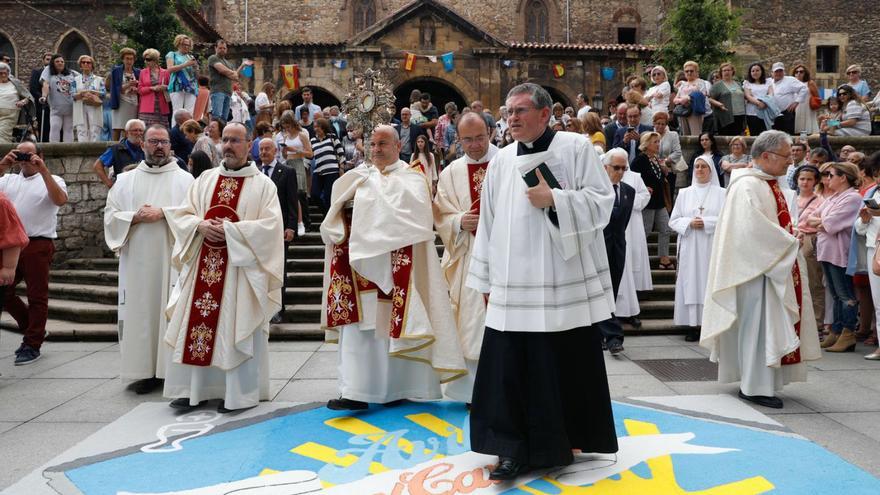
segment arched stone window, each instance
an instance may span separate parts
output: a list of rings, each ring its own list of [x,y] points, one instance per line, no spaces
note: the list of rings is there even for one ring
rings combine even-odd
[[[637,10],[631,7],[618,8],[613,15],[612,20],[617,44],[638,44],[641,36],[640,28],[641,17]]]
[[[64,58],[69,69],[78,70],[77,60],[82,55],[92,55],[91,50],[85,39],[76,31],[71,31],[64,37],[59,45],[58,51]]]
[[[0,31],[0,53],[4,54],[11,59],[10,65],[12,70],[13,76],[16,72],[16,55],[15,48],[7,36]]]
[[[435,24],[433,19],[431,16],[427,16],[420,19],[420,26],[419,30],[420,34],[420,48],[426,50],[433,50],[435,47],[436,38],[435,29]]]
[[[362,31],[376,22],[376,2],[373,0],[353,0],[353,19],[354,27],[353,32],[356,33]]]
[[[526,42],[549,42],[549,15],[547,6],[543,0],[530,0],[525,9],[526,37]]]

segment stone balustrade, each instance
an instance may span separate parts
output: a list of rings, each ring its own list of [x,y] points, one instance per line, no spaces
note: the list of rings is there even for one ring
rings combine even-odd
[[[110,252],[105,244],[103,236],[103,209],[106,201],[107,189],[97,178],[93,171],[94,162],[110,143],[83,143],[61,144],[41,144],[48,167],[53,174],[61,176],[67,184],[69,201],[59,212],[57,251],[54,262],[59,265],[72,258],[109,256]],[[880,136],[868,137],[831,137],[830,141],[833,148],[838,151],[844,144],[850,144],[867,155],[880,150]],[[694,136],[682,137],[682,147],[685,158],[690,158],[699,146],[698,138]],[[727,143],[730,137],[718,136],[718,145],[722,152],[727,150]],[[3,143],[0,147],[0,156],[6,155],[11,146]],[[818,146],[818,138],[810,138],[810,146]],[[746,141],[750,145],[754,138],[747,136]]]

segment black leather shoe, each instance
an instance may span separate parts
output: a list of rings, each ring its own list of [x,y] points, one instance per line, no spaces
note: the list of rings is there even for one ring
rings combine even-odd
[[[154,378],[145,379],[137,381],[131,384],[130,389],[138,395],[144,395],[150,393],[163,384],[163,380],[153,377]]]
[[[228,413],[244,411],[255,407],[257,406],[252,406],[243,408],[235,409],[229,409],[225,407],[225,401],[221,400],[218,406],[217,411],[222,414],[226,414]]]
[[[740,398],[757,404],[765,407],[779,409],[783,408],[783,401],[777,397],[771,396],[750,396],[745,394],[740,390],[738,394]]]
[[[331,399],[327,404],[328,409],[335,410],[364,410],[368,408],[368,404],[365,402],[342,398],[337,399]]]
[[[283,317],[281,312],[277,312],[270,320],[270,324],[281,324],[283,321]]]
[[[198,405],[194,406],[190,404],[190,398],[179,398],[174,400],[169,403],[170,407],[181,410],[189,410],[194,409],[203,405],[207,403],[207,401],[201,401]]]
[[[630,317],[624,318],[619,318],[622,320],[637,329],[642,327],[642,322],[638,317],[634,316]]]
[[[700,329],[698,328],[693,328],[688,330],[688,332],[685,337],[685,341],[688,342],[698,342],[700,339]]]
[[[613,356],[617,355],[624,351],[624,348],[621,342],[617,341],[613,341],[608,344],[608,349],[609,353]]]
[[[489,480],[514,480],[520,475],[529,471],[528,466],[515,460],[515,459],[507,457],[499,457],[499,463],[489,476]]]

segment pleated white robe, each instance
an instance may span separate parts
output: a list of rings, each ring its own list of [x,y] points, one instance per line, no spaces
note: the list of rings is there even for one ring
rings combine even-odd
[[[669,227],[678,233],[677,249],[678,265],[675,293],[674,325],[695,327],[701,325],[704,299],[713,239],[718,218],[725,200],[725,189],[710,183],[702,184],[697,183],[680,191],[669,221]],[[697,217],[702,217],[704,224],[703,229],[693,229],[690,224]]]
[[[167,324],[164,312],[172,286],[176,282],[177,271],[172,268],[171,257],[174,240],[165,218],[157,222],[132,224],[133,219],[139,208],[148,205],[159,208],[174,207],[182,205],[193,177],[173,161],[161,167],[149,167],[142,161],[135,169],[119,175],[114,186],[109,191],[104,212],[104,233],[107,246],[119,255],[118,292],[118,330],[121,355],[121,379],[136,380],[165,376],[165,346],[161,344]]]
[[[268,351],[269,319],[281,308],[281,292],[284,263],[283,223],[275,184],[251,163],[237,171],[226,170],[223,165],[205,172],[190,187],[184,207],[166,210],[166,218],[175,238],[172,260],[180,267],[180,278],[171,295],[166,312],[170,319],[164,342],[169,347],[164,396],[171,398],[189,398],[191,404],[196,405],[202,400],[223,399],[228,410],[255,406],[261,400],[270,400]],[[186,345],[187,329],[198,270],[199,255],[204,238],[196,229],[211,205],[211,199],[216,183],[223,177],[245,177],[236,211],[239,222],[224,222],[228,260],[211,365],[206,367],[181,364]]]
[[[626,231],[626,252],[625,265],[621,280],[619,284],[615,315],[619,317],[632,317],[641,313],[636,290],[653,290],[646,238],[642,217],[642,211],[647,205],[650,200],[650,194],[639,173],[625,171],[622,181],[633,187],[636,192],[631,216]]]
[[[326,245],[321,324],[326,331],[325,341],[338,343],[338,380],[341,397],[365,402],[386,403],[402,399],[441,399],[441,384],[461,379],[467,371],[455,331],[455,322],[434,242],[433,221],[429,188],[423,174],[401,160],[379,172],[374,166],[363,166],[346,173],[334,183],[330,209],[321,226],[321,235]],[[386,293],[392,292],[391,252],[412,244],[413,252],[410,290],[400,338],[390,338],[391,302],[379,300],[376,290],[359,292],[358,306],[361,316],[358,322],[335,327],[328,325],[328,296],[330,289],[330,268],[335,246],[347,238],[349,242],[349,258],[352,269]],[[343,210],[353,201],[351,228],[347,231],[343,218]]]
[[[445,390],[446,395],[456,400],[470,403],[473,388],[473,384],[484,333],[486,304],[482,294],[465,286],[466,277],[476,232],[466,232],[461,229],[461,217],[472,209],[473,204],[471,190],[468,165],[472,163],[488,163],[499,150],[491,144],[486,156],[475,160],[466,155],[454,161],[441,172],[438,184],[434,212],[435,227],[443,242],[445,248],[441,263],[445,279],[448,284],[452,308],[455,315],[459,339],[469,372],[467,376],[450,383]],[[479,190],[475,195],[479,198]]]
[[[725,202],[718,220],[709,266],[700,340],[700,345],[710,350],[710,360],[719,364],[719,382],[741,381],[741,390],[748,395],[772,396],[790,381],[806,381],[807,362],[821,358],[815,319],[813,314],[807,270],[796,237],[781,228],[777,218],[777,205],[767,181],[775,178],[756,168],[734,170]],[[799,314],[792,271],[796,260],[800,269],[802,301]],[[782,358],[796,350],[800,351],[801,363],[782,365]],[[795,332],[794,325],[800,321],[800,337]]]

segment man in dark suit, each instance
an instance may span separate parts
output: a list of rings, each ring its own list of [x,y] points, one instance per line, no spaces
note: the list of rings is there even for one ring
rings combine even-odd
[[[46,66],[51,62],[52,52],[45,52],[42,59],[43,65],[40,67],[32,70],[29,82],[29,90],[34,100],[36,107],[39,137],[41,142],[48,142],[49,134],[49,110],[48,105],[40,102],[42,94],[42,86],[41,75]]]
[[[616,131],[613,143],[611,147],[616,148],[621,148],[627,151],[629,163],[633,161],[638,154],[640,137],[641,133],[647,131],[653,131],[653,126],[640,125],[641,111],[638,105],[629,105],[626,110],[625,115],[626,125]]]
[[[627,105],[624,103],[617,105],[615,117],[603,130],[606,140],[606,144],[605,146],[606,150],[611,148],[613,144],[615,135],[618,129],[625,128],[626,126],[626,113]]]
[[[263,173],[270,177],[276,186],[283,219],[285,244],[284,257],[285,274],[283,278],[282,306],[280,311],[272,317],[271,323],[276,324],[282,322],[284,312],[286,295],[286,278],[288,251],[288,244],[293,240],[297,221],[297,184],[295,171],[291,168],[281,164],[276,158],[277,147],[274,141],[270,139],[261,139],[259,146],[259,154],[262,165],[261,169]]]
[[[626,231],[633,208],[635,193],[635,189],[621,180],[628,167],[627,153],[619,149],[612,149],[603,156],[603,163],[608,174],[614,190],[615,196],[614,204],[609,222],[603,231],[612,283],[613,293],[616,300],[625,265],[626,251]],[[613,314],[611,319],[598,323],[599,328],[602,333],[605,345],[611,354],[615,355],[623,351],[623,330],[617,318]]]

